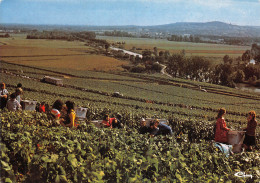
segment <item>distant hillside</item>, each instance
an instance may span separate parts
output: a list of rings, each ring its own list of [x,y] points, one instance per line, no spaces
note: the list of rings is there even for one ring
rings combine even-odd
[[[118,30],[123,31],[140,33],[145,32],[160,32],[170,34],[178,34],[183,35],[181,34],[204,35],[220,36],[241,37],[260,37],[260,26],[242,26],[224,23],[222,22],[214,21],[212,22],[201,23],[191,22],[179,22],[170,24],[151,26],[137,26],[133,25],[119,26],[82,26],[60,25],[33,25],[11,24],[0,24],[0,30],[13,29],[30,30],[34,29],[41,30],[56,30],[77,31],[109,31]]]
[[[204,35],[208,35],[225,36],[229,36],[234,37],[232,36],[239,37],[259,37],[260,35],[260,27],[254,26],[242,26],[234,25],[216,21],[212,22],[200,23],[181,22],[177,23],[154,26],[148,26],[147,28],[151,31],[156,31],[156,32],[160,31],[172,33],[173,32],[176,34],[183,34]]]

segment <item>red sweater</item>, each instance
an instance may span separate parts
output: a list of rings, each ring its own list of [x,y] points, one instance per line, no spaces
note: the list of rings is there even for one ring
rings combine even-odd
[[[39,112],[44,112],[45,114],[45,105],[40,105],[39,108]]]
[[[104,124],[105,127],[112,127],[112,121],[116,118],[109,118],[109,121],[104,120],[103,119],[102,124]]]
[[[226,126],[226,123],[224,119],[220,118],[218,118],[216,124],[215,140],[216,142],[220,142],[225,143],[227,142],[227,133],[230,129],[229,130]]]

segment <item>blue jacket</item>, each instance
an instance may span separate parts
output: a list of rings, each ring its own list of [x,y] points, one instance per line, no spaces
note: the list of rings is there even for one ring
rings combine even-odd
[[[172,135],[173,133],[171,127],[165,124],[161,123],[160,123],[157,128],[152,130],[151,134],[154,135],[168,135],[166,134]]]

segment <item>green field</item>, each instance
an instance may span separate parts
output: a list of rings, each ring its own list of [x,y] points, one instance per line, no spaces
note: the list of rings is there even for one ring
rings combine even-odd
[[[134,38],[118,37],[102,36],[98,36],[99,39],[104,39],[110,41],[111,43],[122,42],[126,42],[125,47],[126,49],[130,49],[134,46],[137,48],[148,49],[153,50],[154,46],[158,48],[158,51],[163,50],[167,50],[171,52],[169,53],[180,53],[181,50],[185,50],[187,56],[195,56],[193,55],[200,56],[211,57],[217,59],[221,59],[226,55],[230,55],[228,56],[235,57],[242,56],[243,53],[251,47],[247,46],[236,46],[232,45],[216,44],[201,43],[179,42],[169,41],[164,39],[160,39],[138,38]]]

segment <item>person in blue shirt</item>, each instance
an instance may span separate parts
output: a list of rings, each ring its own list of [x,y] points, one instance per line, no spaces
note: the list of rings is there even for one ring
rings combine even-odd
[[[150,123],[151,132],[150,134],[151,136],[164,135],[172,135],[173,133],[171,127],[163,123],[160,123],[158,119],[155,120]]]

